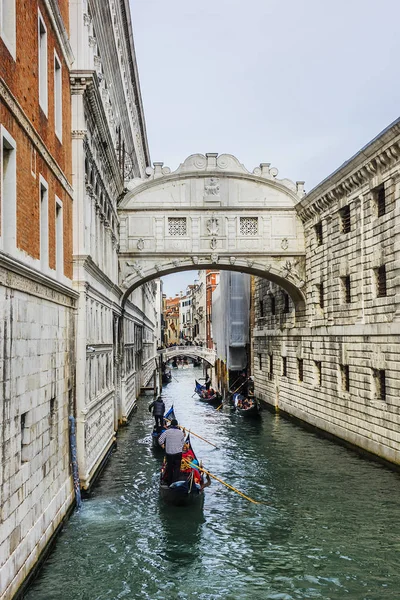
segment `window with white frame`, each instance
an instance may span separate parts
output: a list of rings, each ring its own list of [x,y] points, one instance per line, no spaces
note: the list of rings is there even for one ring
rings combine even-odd
[[[49,244],[48,235],[48,186],[44,179],[41,176],[40,178],[39,188],[40,192],[40,259],[41,269],[47,272],[49,263],[48,256],[48,242]]]
[[[64,243],[63,234],[63,208],[61,200],[56,197],[56,222],[55,226],[56,234],[56,270],[58,278],[62,278],[64,273],[63,262],[64,256],[63,247]]]
[[[45,114],[47,115],[48,107],[48,79],[47,56],[47,30],[42,16],[39,10],[38,17],[38,68],[39,90],[39,104]]]
[[[16,55],[16,0],[0,0],[0,36],[15,61]]]
[[[16,178],[16,144],[14,140],[3,126],[0,126],[1,175],[1,211],[0,209],[1,221],[0,236],[2,249],[6,252],[10,253],[16,250],[16,195],[17,191]]]
[[[62,77],[61,62],[58,57],[54,50],[54,110],[55,132],[60,141],[62,140]]]

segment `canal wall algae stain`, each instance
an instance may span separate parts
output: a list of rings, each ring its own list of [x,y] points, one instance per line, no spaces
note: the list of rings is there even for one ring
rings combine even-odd
[[[206,491],[204,509],[196,513],[164,506],[158,498],[158,481],[160,462],[151,451],[152,416],[147,412],[148,398],[140,399],[137,412],[129,426],[120,431],[118,447],[80,512],[74,514],[64,528],[42,571],[26,595],[26,600],[65,600],[66,589],[70,599],[113,600],[117,598],[160,600],[292,599],[371,600],[398,600],[400,577],[396,555],[387,549],[395,548],[400,535],[396,501],[400,491],[400,482],[395,474],[293,424],[266,411],[258,422],[247,421],[230,412],[227,406],[218,412],[192,398],[195,370],[187,369],[176,372],[176,379],[162,391],[167,407],[173,402],[178,419],[204,438],[218,441],[219,451],[200,440],[192,440],[196,453],[208,469],[252,497],[267,499],[274,507],[254,505],[215,482]]]

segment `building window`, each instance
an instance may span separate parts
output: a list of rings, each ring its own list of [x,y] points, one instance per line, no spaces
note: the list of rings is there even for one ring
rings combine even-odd
[[[55,132],[60,141],[62,140],[62,77],[61,62],[58,57],[54,51],[54,112],[55,128]]]
[[[0,236],[2,248],[5,252],[12,253],[16,247],[16,195],[17,191],[16,182],[16,143],[4,128],[0,126],[1,173],[0,174],[1,179],[0,200],[0,217],[1,221]]]
[[[320,387],[322,386],[322,365],[321,361],[314,361],[315,367],[315,381],[317,386]]]
[[[375,271],[376,285],[376,289],[377,297],[386,297],[387,295],[386,269],[386,267],[387,266],[383,265],[378,268]]]
[[[64,254],[63,247],[64,249],[63,228],[63,209],[61,200],[56,197],[56,222],[55,226],[56,236],[56,270],[58,278],[62,278],[64,274]]]
[[[322,222],[320,222],[315,225],[315,232],[317,244],[319,246],[323,244],[323,237]]]
[[[350,211],[350,207],[351,206],[347,205],[340,210],[339,215],[340,213],[341,228],[341,232],[343,233],[347,233],[351,231]]]
[[[39,10],[38,19],[38,45],[39,49],[38,54],[38,69],[39,91],[39,104],[45,114],[47,115],[48,107],[48,79],[47,56],[47,28]]]
[[[286,356],[282,356],[282,376],[287,377],[287,358]]]
[[[28,417],[28,413],[26,412],[20,415],[20,423],[21,445],[20,449],[21,453],[21,463],[29,461],[29,452],[28,448],[30,440],[29,437],[30,430],[27,423]]]
[[[263,300],[260,300],[259,303],[260,317],[264,317],[264,305]]]
[[[324,290],[323,283],[321,283],[317,285],[318,303],[321,309],[325,308],[324,307]]]
[[[273,354],[269,354],[269,368],[268,377],[271,381],[273,377]]]
[[[386,213],[386,199],[385,188],[383,184],[373,190],[373,197],[375,201],[376,206],[377,216],[378,218],[382,216]]]
[[[298,358],[297,360],[298,374],[298,380],[301,382],[303,382],[304,378],[304,368],[303,359]]]
[[[42,270],[47,271],[49,262],[48,251],[48,188],[47,184],[41,176],[40,179],[40,261]]]
[[[51,397],[50,402],[49,422],[50,428],[50,438],[51,440],[55,438],[56,437],[55,433],[56,433],[56,399]]]
[[[174,236],[187,236],[187,226],[186,217],[168,217],[168,231],[169,235]]]
[[[289,296],[287,293],[283,293],[283,313],[287,314],[288,312],[289,314]]]
[[[375,389],[375,397],[379,400],[386,401],[386,387],[385,374],[385,370],[373,369],[373,374]]]
[[[348,392],[350,391],[349,367],[348,365],[339,365],[340,369],[341,387],[342,390]]]
[[[350,276],[348,275],[341,278],[341,288],[342,303],[347,304],[351,303],[351,295]]]
[[[0,35],[5,45],[14,59],[16,58],[16,4],[15,0],[0,0]]]
[[[240,217],[240,234],[244,236],[258,236],[258,217]]]
[[[275,297],[274,295],[270,295],[270,309],[271,315],[275,315],[276,313],[276,308]]]
[[[262,369],[262,355],[260,352],[258,355],[259,367],[260,372]]]

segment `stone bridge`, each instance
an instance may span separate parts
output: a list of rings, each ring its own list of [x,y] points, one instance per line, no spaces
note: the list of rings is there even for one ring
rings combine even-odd
[[[173,346],[157,351],[162,356],[164,363],[174,357],[183,356],[193,358],[200,358],[202,359],[212,366],[214,366],[216,359],[216,352],[209,348],[197,346],[181,345],[183,346]]]
[[[120,221],[120,282],[125,301],[134,288],[152,279],[175,272],[192,269],[207,269],[234,270],[264,277],[277,283],[289,293],[297,307],[304,304],[305,258],[303,227],[294,207],[304,195],[303,183],[277,178],[278,170],[264,162],[251,173],[232,155],[208,153],[189,156],[173,173],[161,163],[154,163],[154,168],[147,168],[147,178],[132,180],[128,185],[129,190],[119,203],[118,210]]]

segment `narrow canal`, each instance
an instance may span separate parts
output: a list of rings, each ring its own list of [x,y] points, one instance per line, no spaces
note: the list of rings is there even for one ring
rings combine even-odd
[[[195,451],[208,469],[252,498],[269,502],[271,506],[251,503],[214,481],[207,490],[203,509],[164,507],[158,497],[158,472],[161,460],[153,455],[150,439],[152,418],[147,409],[152,398],[143,397],[129,427],[119,432],[117,449],[89,499],[85,500],[81,511],[74,514],[64,528],[42,571],[25,596],[26,600],[111,600],[123,598],[158,600],[314,599],[333,600],[398,600],[400,596],[400,529],[398,502],[400,495],[400,479],[398,475],[355,454],[266,411],[259,420],[246,420],[226,408],[218,411],[192,398],[195,377],[201,377],[200,369],[174,370],[174,380],[162,390],[167,407],[173,402],[179,422],[221,447],[216,449],[197,439],[192,439]]]

